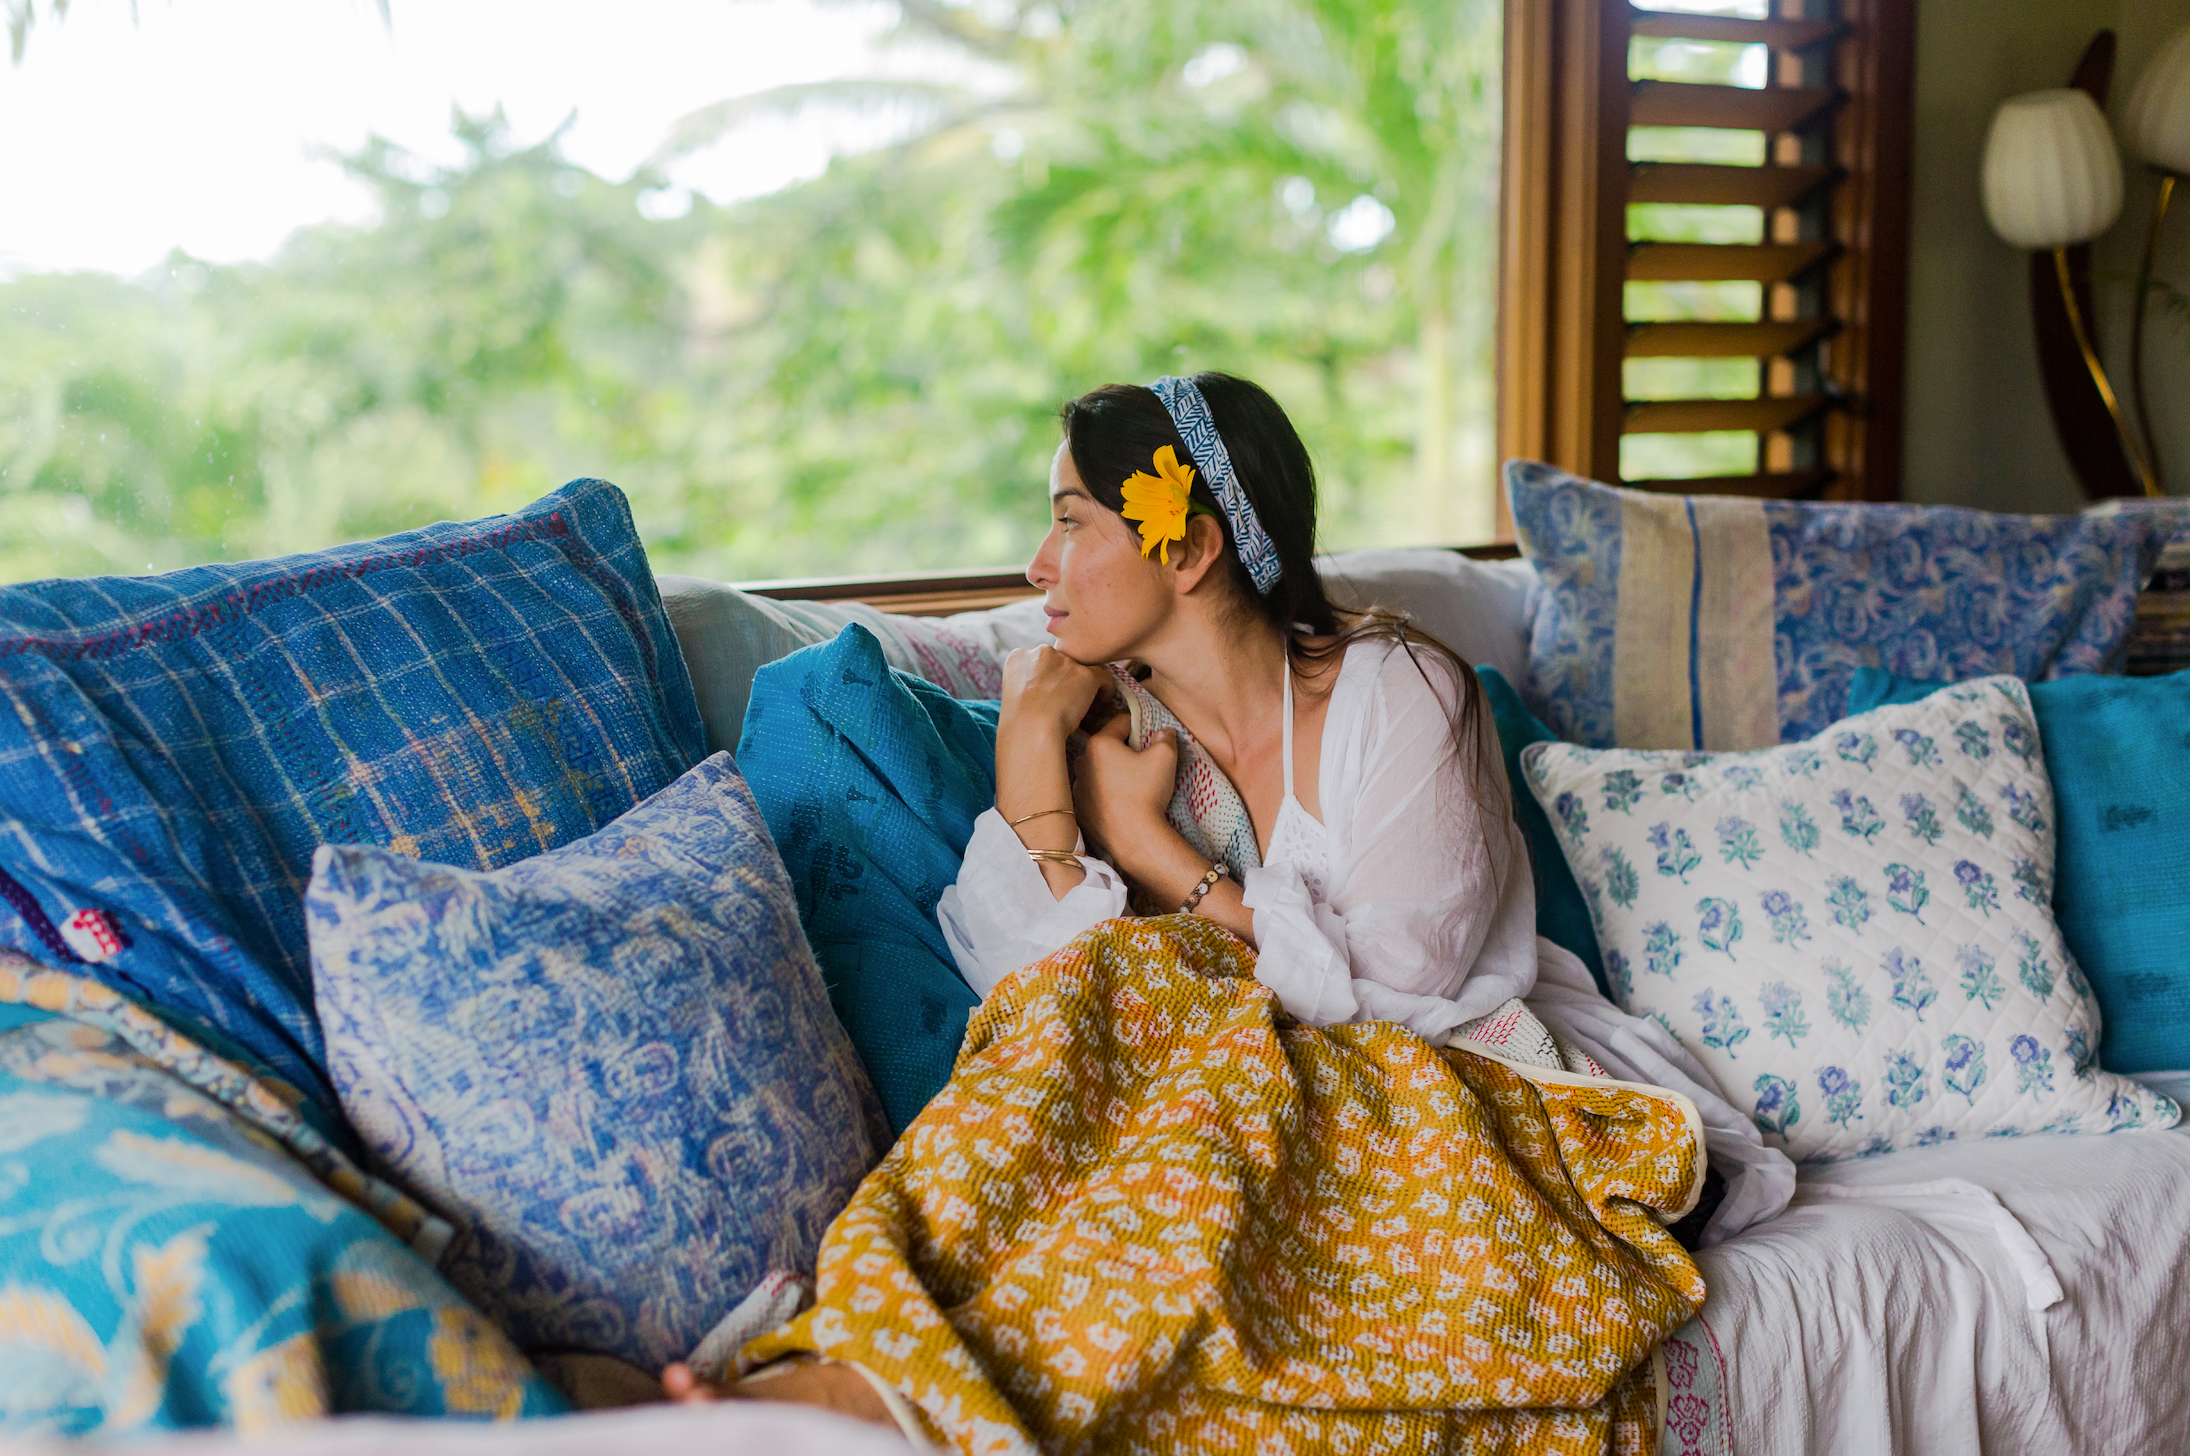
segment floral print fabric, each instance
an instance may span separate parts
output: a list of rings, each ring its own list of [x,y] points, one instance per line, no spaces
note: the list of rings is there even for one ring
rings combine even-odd
[[[218,1424],[261,1435],[286,1422],[347,1412],[506,1418],[561,1413],[567,1406],[495,1327],[435,1273],[427,1258],[447,1228],[330,1147],[293,1112],[294,1089],[277,1089],[186,1038],[96,981],[44,968],[0,949],[0,1002],[55,1014],[0,1032],[0,1433],[17,1437],[120,1438]]]
[[[2030,681],[2118,669],[2140,590],[2170,535],[2190,527],[2190,507],[2051,517],[2007,515],[1954,507],[1846,503],[1742,502],[1615,489],[1533,462],[1513,462],[1506,475],[1518,536],[1544,584],[1531,635],[1531,671],[1523,692],[1531,710],[1566,740],[1601,747],[1753,748],[1812,737],[1845,713],[1853,671],[1865,665],[1943,682],[2006,672]],[[1645,654],[1648,662],[1621,662],[1623,652]],[[1669,723],[1680,731],[1650,733],[1647,726]],[[1745,605],[1768,596],[1769,612]]]
[[[1513,1064],[1462,1046],[1441,1052],[1391,1022],[1310,1028],[1286,1018],[1243,944],[1202,918],[1106,921],[999,985],[974,1016],[956,1072],[867,1181],[822,1247],[816,1308],[746,1348],[752,1362],[808,1350],[861,1364],[903,1393],[938,1439],[959,1452],[1649,1451],[1657,1417],[1645,1356],[1702,1303],[1703,1282],[1662,1224],[1692,1205],[1703,1170],[1699,1121],[1677,1095]]]
[[[1725,1094],[1794,1157],[1821,1161],[1961,1138],[2171,1126],[2180,1114],[2172,1101],[2096,1066],[2100,1013],[2052,917],[2053,803],[2025,685],[1995,676],[1848,719],[1805,742],[1747,754],[1670,753],[1534,744],[1522,758],[1532,791],[1549,804],[1561,847],[1589,901],[1615,998],[1630,1012],[1659,1019],[1712,1070]]]
[[[608,1353],[652,1371],[686,1354],[771,1271],[808,1272],[824,1231],[887,1141],[878,1103],[828,1005],[785,873],[750,794],[728,754],[716,754],[600,832],[505,870],[483,874],[424,864],[372,847],[323,847],[307,897],[314,972],[337,1090],[374,1155],[457,1226],[442,1269],[528,1348]]]

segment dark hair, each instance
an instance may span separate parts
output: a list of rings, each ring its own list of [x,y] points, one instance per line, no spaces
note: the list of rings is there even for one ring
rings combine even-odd
[[[1403,615],[1374,605],[1343,614],[1331,604],[1316,568],[1316,480],[1310,455],[1275,398],[1252,382],[1215,371],[1191,377],[1208,406],[1241,487],[1280,558],[1281,575],[1268,594],[1258,592],[1238,552],[1230,524],[1162,400],[1147,386],[1108,384],[1065,403],[1061,413],[1066,444],[1081,482],[1095,499],[1116,513],[1124,510],[1123,483],[1134,472],[1151,470],[1154,454],[1168,444],[1182,463],[1197,465],[1190,498],[1209,509],[1223,533],[1227,579],[1240,607],[1283,630],[1292,662],[1315,673],[1340,660],[1354,642],[1382,638],[1402,647],[1436,693],[1420,654],[1438,659],[1452,672],[1456,694],[1449,712],[1454,754],[1474,744],[1474,777],[1479,799],[1484,787],[1484,758],[1498,759],[1483,688],[1463,657]],[[1311,647],[1305,636],[1329,639]],[[1510,799],[1499,806],[1511,814]]]

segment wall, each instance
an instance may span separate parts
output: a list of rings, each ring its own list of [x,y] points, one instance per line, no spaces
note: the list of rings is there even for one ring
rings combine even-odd
[[[1980,202],[1979,165],[1993,110],[2011,94],[2063,85],[2095,32],[2112,27],[2121,41],[2108,107],[2118,131],[2122,103],[2157,45],[2190,21],[2190,0],[1912,0],[1918,12],[1904,498],[2016,511],[2072,511],[2084,502],[2052,427],[2036,367],[2025,257],[1990,232]],[[2130,294],[2152,209],[2154,179],[2125,155],[2125,206],[2120,219],[2095,247],[2094,272],[2102,354],[2119,393],[2127,397]],[[2155,312],[2146,326],[2147,388],[2160,424],[2160,450],[2173,494],[2190,494],[2190,331]],[[2190,194],[2178,183],[2156,272],[2190,291]]]

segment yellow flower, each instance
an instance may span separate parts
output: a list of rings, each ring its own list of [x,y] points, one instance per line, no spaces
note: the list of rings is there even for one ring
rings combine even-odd
[[[1178,462],[1173,448],[1167,445],[1156,450],[1153,460],[1157,475],[1136,472],[1123,483],[1123,517],[1140,522],[1139,531],[1143,541],[1141,555],[1145,558],[1152,548],[1161,548],[1160,559],[1168,565],[1168,541],[1183,540],[1195,470]]]

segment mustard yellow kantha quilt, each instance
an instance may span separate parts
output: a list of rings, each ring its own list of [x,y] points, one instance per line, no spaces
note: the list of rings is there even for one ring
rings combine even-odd
[[[749,1362],[806,1352],[862,1364],[908,1397],[939,1444],[964,1452],[1650,1452],[1657,1426],[1648,1354],[1702,1304],[1704,1281],[1660,1221],[1693,1205],[1705,1162],[1696,1110],[1677,1094],[1513,1065],[1463,1047],[1439,1051],[1393,1023],[1311,1028],[1293,1022],[1253,976],[1253,951],[1203,918],[1108,921],[1000,985],[973,1018],[951,1082],[909,1128],[829,1231],[819,1258],[816,1306],[746,1349]]]

